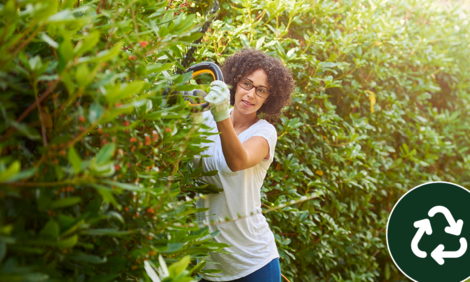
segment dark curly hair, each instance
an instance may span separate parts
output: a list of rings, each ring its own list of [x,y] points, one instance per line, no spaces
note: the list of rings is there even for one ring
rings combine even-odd
[[[235,94],[237,87],[239,81],[250,74],[259,69],[263,69],[267,75],[269,91],[270,94],[267,101],[261,107],[256,114],[264,114],[264,118],[277,120],[283,108],[291,103],[290,94],[295,90],[295,84],[290,71],[285,67],[281,61],[266,54],[259,50],[243,48],[242,50],[227,58],[223,65],[222,69],[224,76],[225,83],[232,86],[230,93],[230,103],[234,106],[235,98]]]

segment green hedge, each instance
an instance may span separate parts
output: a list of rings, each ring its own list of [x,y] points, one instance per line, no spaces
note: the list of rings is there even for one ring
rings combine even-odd
[[[182,49],[203,34],[197,32],[203,19],[187,10],[205,12],[207,8],[193,4],[188,7],[182,2],[174,2],[171,7],[167,2],[135,1],[10,1],[0,6],[0,89],[0,108],[2,115],[0,122],[0,281],[150,281],[145,271],[152,273],[152,266],[160,269],[159,276],[182,282],[188,281],[202,267],[208,251],[221,249],[224,245],[209,241],[216,233],[210,234],[207,227],[199,228],[195,221],[194,191],[213,189],[195,180],[200,173],[185,163],[201,150],[202,138],[186,104],[181,98],[169,106],[161,91],[188,90],[198,87],[185,84],[192,75],[173,75],[183,55]]]
[[[187,84],[191,76],[175,74],[191,43],[202,35],[198,33],[212,4],[204,2],[160,1],[41,1],[21,2],[9,0],[0,5],[0,111],[0,281],[148,281],[166,277],[166,281],[190,281],[201,269],[208,252],[224,247],[209,240],[215,235],[196,223],[195,192],[216,192],[197,178],[202,171],[192,169],[192,156],[201,152],[202,137],[186,103],[180,98],[168,102],[165,93],[198,88]],[[208,60],[222,64],[225,57],[244,47],[258,48],[282,60],[293,72],[297,85],[293,103],[275,123],[279,135],[275,158],[265,182],[262,196],[267,217],[278,243],[283,274],[292,281],[406,281],[393,264],[386,248],[385,227],[389,212],[400,196],[415,185],[434,180],[444,180],[470,187],[469,139],[470,75],[469,23],[464,11],[427,1],[253,1],[223,1],[218,16],[196,50],[193,63]]]
[[[225,57],[243,47],[258,48],[282,60],[293,72],[297,85],[294,101],[277,124],[278,137],[275,160],[264,183],[263,196],[265,207],[276,206],[316,191],[322,198],[299,203],[267,214],[281,251],[281,263],[283,274],[293,281],[408,281],[394,266],[386,248],[385,229],[389,213],[400,196],[413,187],[428,181],[443,180],[470,187],[469,137],[470,119],[470,31],[468,15],[456,5],[450,8],[437,1],[242,1],[226,2],[218,21],[213,23],[212,32],[204,37],[206,45],[198,51],[198,60],[212,60],[223,63]]]

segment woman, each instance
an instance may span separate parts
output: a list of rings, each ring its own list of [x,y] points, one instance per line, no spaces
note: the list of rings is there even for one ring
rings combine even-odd
[[[224,191],[218,194],[207,195],[198,202],[198,207],[210,208],[203,214],[203,219],[209,226],[211,232],[219,230],[220,234],[215,237],[216,241],[228,244],[227,253],[210,253],[205,269],[218,269],[222,271],[212,276],[204,276],[201,281],[234,281],[279,282],[281,278],[278,252],[273,234],[261,212],[260,190],[267,171],[273,160],[277,136],[275,127],[257,115],[263,113],[269,118],[278,116],[282,108],[290,102],[290,95],[294,89],[294,82],[290,73],[279,60],[273,58],[257,50],[245,49],[228,58],[223,67],[223,71],[226,83],[219,81],[212,82],[210,91],[205,100],[211,104],[211,111],[203,113],[203,122],[212,128],[212,132],[221,134],[207,136],[213,141],[203,155],[210,155],[202,161],[204,171],[218,170],[218,175],[202,178],[207,182],[215,184]],[[228,109],[231,104],[234,109]],[[232,86],[230,91],[227,84]]]

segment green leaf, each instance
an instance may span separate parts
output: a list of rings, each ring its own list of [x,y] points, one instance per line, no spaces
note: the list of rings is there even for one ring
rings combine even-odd
[[[62,248],[71,248],[76,245],[76,244],[78,241],[78,235],[75,235],[60,241],[55,244],[57,247]]]
[[[114,94],[109,93],[111,94],[106,95],[106,99],[107,99],[109,103],[115,103],[115,102],[129,97],[136,94],[140,94],[140,93],[143,89],[145,85],[145,81],[133,81],[126,86],[121,90],[118,92],[114,92]]]
[[[114,205],[116,207],[120,206],[119,205],[114,196],[112,191],[113,190],[108,187],[102,185],[96,184],[92,184],[92,186],[96,188],[98,192],[106,203],[110,203]]]
[[[165,70],[167,70],[173,67],[173,63],[169,63],[163,64],[158,63],[156,64],[147,65],[147,69],[146,67],[147,73],[153,73],[151,72],[158,73],[159,73]]]
[[[48,1],[46,2],[40,3],[43,5],[35,5],[33,9],[33,20],[37,21],[41,21],[49,17],[58,11],[58,2],[56,1]]]
[[[125,224],[125,221],[123,217],[120,213],[114,211],[110,211],[106,214],[110,217],[108,218],[114,218],[118,220],[122,223]]]
[[[192,178],[196,178],[200,176],[203,170],[203,168],[201,167],[199,167],[192,172],[190,177]]]
[[[183,84],[185,85],[179,85],[174,88],[174,90],[179,91],[188,91],[198,89],[203,89],[203,86],[199,85]]]
[[[42,32],[40,35],[43,41],[44,41],[52,47],[56,49],[58,48],[59,44],[50,37],[46,34],[48,33]]]
[[[69,257],[71,260],[79,262],[83,262],[95,264],[101,264],[107,262],[107,258],[105,257],[101,258],[97,256],[93,255],[86,254],[82,253],[80,253]]]
[[[125,190],[134,191],[141,191],[146,190],[142,188],[135,185],[130,184],[126,183],[117,182],[108,180],[103,180],[102,182],[112,186],[115,186],[121,188]]]
[[[86,88],[91,81],[90,72],[86,63],[85,63],[78,65],[75,75],[75,77],[79,87],[82,88]]]
[[[59,76],[57,75],[43,75],[39,76],[37,80],[40,81],[54,81],[59,79]]]
[[[6,3],[4,2],[1,3],[5,3],[0,13],[2,17],[6,20],[7,19],[11,20],[17,18],[15,17],[19,17],[19,12],[17,8],[16,7],[16,1],[14,0],[8,0]]]
[[[79,173],[81,169],[82,161],[80,157],[78,155],[73,146],[70,146],[68,152],[68,159],[72,166],[75,172],[75,174],[77,174]]]
[[[70,60],[74,57],[73,47],[71,42],[69,38],[65,37],[61,43],[60,42],[58,51],[59,55],[59,61],[58,68],[59,72],[62,72],[65,68]]]
[[[1,172],[0,173],[0,182],[7,182],[11,179],[17,174],[18,174],[21,168],[21,163],[17,160],[10,164],[10,165],[7,169]]]
[[[34,127],[27,126],[27,125],[23,123],[19,123],[15,121],[11,121],[11,125],[15,128],[22,134],[26,136],[28,138],[32,140],[37,140],[41,139],[41,137]]]
[[[189,30],[195,23],[196,15],[194,14],[190,14],[181,22],[177,25],[173,31],[175,33],[183,33]]]
[[[101,149],[96,156],[96,160],[98,165],[103,165],[110,161],[111,158],[114,154],[115,149],[115,145],[114,143],[110,143],[101,148]]]
[[[169,34],[169,31],[167,27],[166,26],[162,26],[162,28],[161,26],[158,32],[158,36],[161,38],[165,38],[164,37]]]
[[[181,243],[168,243],[166,247],[160,252],[165,253],[171,253],[180,250],[183,246],[185,244]]]
[[[68,22],[72,21],[76,21],[77,19],[73,16],[73,12],[77,12],[77,10],[71,11],[67,9],[54,14],[47,19],[47,22],[50,23],[56,24]]]
[[[104,110],[102,106],[98,103],[94,103],[90,106],[89,111],[88,118],[91,123],[93,123],[102,116]]]
[[[95,30],[87,35],[83,40],[80,46],[77,45],[78,49],[76,51],[77,55],[81,56],[83,54],[95,47],[96,45],[99,41],[100,36],[100,32],[97,30]]]
[[[213,176],[218,174],[218,170],[211,170],[213,171],[209,171],[202,173],[202,176]]]
[[[12,182],[16,182],[21,180],[25,180],[33,176],[37,172],[38,168],[37,167],[34,167],[21,171],[12,177],[7,181]]]
[[[95,61],[105,62],[114,58],[119,55],[119,54],[122,50],[123,42],[118,42],[109,50],[105,50],[100,52],[97,56],[91,59],[90,62],[97,62]]]
[[[264,36],[260,38],[256,43],[256,49],[260,50],[264,42],[266,37]]]
[[[200,38],[205,34],[197,32],[192,34],[188,36],[185,36],[178,38],[178,42],[181,42],[192,43]]]
[[[69,73],[67,72],[65,72],[61,74],[61,80],[62,82],[65,86],[69,95],[74,93],[75,91],[75,84],[72,80]]]
[[[183,271],[187,268],[190,262],[190,256],[188,255],[184,257],[179,261],[174,263],[168,267],[169,273],[170,273],[170,277],[175,278],[176,278],[181,275]]]
[[[69,198],[65,198],[54,201],[51,203],[50,208],[54,209],[58,209],[67,207],[75,205],[80,202],[81,202],[82,198],[80,197],[67,197]]]
[[[39,233],[42,237],[43,236],[53,239],[57,238],[59,236],[60,230],[59,225],[52,219],[50,219]]]

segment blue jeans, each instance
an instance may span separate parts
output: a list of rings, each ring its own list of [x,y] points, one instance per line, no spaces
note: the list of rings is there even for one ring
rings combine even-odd
[[[232,281],[230,282],[281,282],[281,271],[280,267],[279,258],[275,258],[269,263],[260,269],[249,275]],[[202,279],[198,282],[210,282],[209,280]]]

